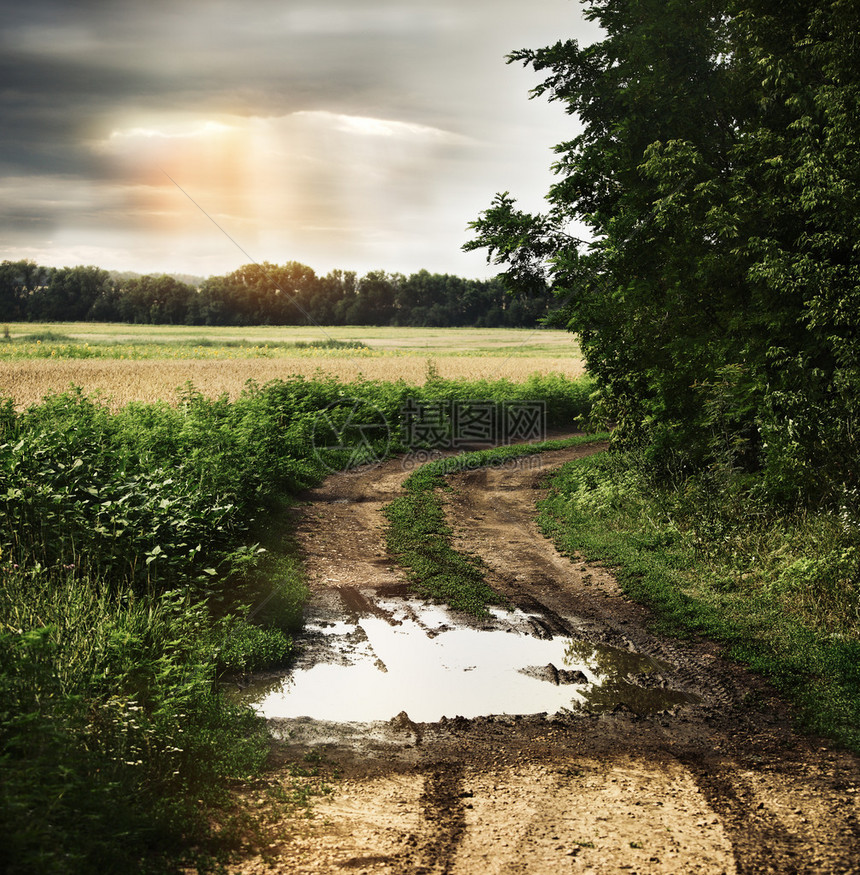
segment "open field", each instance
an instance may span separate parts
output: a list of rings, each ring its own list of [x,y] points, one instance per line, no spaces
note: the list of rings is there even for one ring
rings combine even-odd
[[[441,378],[473,380],[506,378],[520,383],[533,373],[579,376],[584,369],[576,340],[567,332],[555,330],[501,329],[437,329],[353,327],[321,328],[286,326],[223,327],[147,326],[81,323],[9,324],[9,341],[0,343],[0,391],[13,397],[19,408],[36,402],[49,393],[78,385],[88,392],[100,392],[116,407],[133,400],[173,399],[177,389],[190,380],[204,395],[236,397],[250,378],[260,383],[294,374],[306,376],[329,375],[348,381],[361,377],[371,380],[402,380],[421,385],[432,366]]]
[[[219,326],[133,325],[122,323],[79,323],[7,323],[11,339],[17,343],[34,335],[50,333],[93,344],[131,343],[136,345],[169,343],[192,347],[201,339],[212,344],[227,344],[243,341],[257,345],[304,343],[332,340],[343,341],[363,341],[374,350],[411,350],[433,355],[456,354],[512,354],[520,356],[549,355],[569,356],[578,350],[573,337],[567,331],[547,329],[492,328],[488,329],[349,326],[322,327],[310,326]]]

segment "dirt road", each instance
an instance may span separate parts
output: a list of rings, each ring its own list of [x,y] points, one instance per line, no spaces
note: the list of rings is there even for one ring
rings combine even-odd
[[[504,639],[569,640],[572,646],[618,663],[598,686],[556,665],[538,667],[546,684],[580,683],[580,705],[555,714],[460,717],[418,722],[405,709],[393,719],[360,722],[289,717],[271,720],[279,757],[295,759],[310,749],[323,752],[329,767],[340,774],[335,793],[316,803],[313,819],[283,818],[264,853],[251,852],[231,871],[245,873],[279,872],[436,873],[733,873],[860,872],[860,762],[853,756],[792,732],[785,710],[763,683],[722,660],[715,644],[668,641],[648,633],[648,611],[626,599],[607,570],[561,556],[538,531],[533,520],[542,481],[551,468],[594,448],[574,448],[520,461],[515,467],[471,471],[452,477],[447,510],[459,547],[479,554],[489,568],[488,581],[516,607],[519,626]],[[385,555],[381,507],[395,497],[405,473],[399,461],[332,477],[310,495],[298,528],[313,587],[304,669],[322,660],[350,662],[350,652],[373,646],[356,618],[371,617],[383,627],[425,622],[405,598],[404,580]],[[443,631],[469,620],[457,617],[426,633],[444,641]],[[396,666],[376,655],[378,671],[393,673]],[[423,685],[419,668],[413,685]]]

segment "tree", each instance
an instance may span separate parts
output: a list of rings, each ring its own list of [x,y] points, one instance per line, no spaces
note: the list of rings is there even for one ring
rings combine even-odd
[[[368,272],[358,283],[357,294],[346,314],[347,324],[364,325],[388,325],[395,317],[398,286],[402,283],[403,277],[398,274],[389,274],[381,270]]]
[[[89,318],[115,318],[121,321],[142,324],[186,324],[189,320],[192,303],[196,293],[192,287],[168,275],[143,275],[121,281],[114,295],[106,295],[96,301],[90,311]]]
[[[543,49],[515,51],[510,57],[549,75],[533,92],[564,103],[583,130],[556,148],[558,181],[550,188],[545,214],[525,214],[505,192],[472,224],[477,236],[466,248],[486,247],[511,286],[525,289],[547,282],[564,302],[555,320],[579,333],[586,360],[619,427],[616,440],[643,442],[655,462],[763,467],[775,492],[810,492],[824,480],[803,475],[807,466],[826,462],[829,493],[848,482],[857,452],[858,327],[857,216],[858,71],[853,60],[858,9],[846,0],[782,3],[777,14],[762,0],[591,0],[585,15],[601,24],[606,37],[585,48],[570,40]],[[569,235],[572,220],[587,224],[594,240],[586,245]],[[841,442],[825,460],[822,448],[835,438]]]
[[[860,241],[856,217],[860,209],[860,166],[857,149],[860,138],[860,69],[857,65],[857,34],[860,30],[860,6],[846,0],[786,3],[777,10],[761,0],[738,0],[733,6],[738,65],[746,86],[757,96],[756,110],[736,148],[736,212],[746,214],[749,229],[739,241],[747,265],[746,278],[759,305],[756,344],[765,388],[760,423],[769,480],[786,492],[801,490],[845,497],[860,480],[857,463],[860,452]]]
[[[47,286],[50,269],[41,267],[29,260],[22,260],[17,262],[3,261],[0,265],[0,312],[3,320],[13,321],[30,318],[30,297],[44,286]]]
[[[312,302],[313,308],[313,314],[318,324],[326,325],[337,324],[343,324],[345,312],[357,294],[358,277],[354,271],[333,270],[320,280],[317,292]]]
[[[91,308],[99,298],[110,293],[113,282],[108,272],[95,266],[78,266],[52,269],[48,271],[47,282],[39,285],[32,290],[28,303],[28,314],[30,319],[42,319],[50,321],[75,321],[88,319]]]

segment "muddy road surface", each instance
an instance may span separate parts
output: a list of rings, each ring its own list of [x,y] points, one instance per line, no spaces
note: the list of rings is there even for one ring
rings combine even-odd
[[[499,468],[468,471],[451,477],[446,509],[458,549],[476,553],[486,562],[488,581],[510,604],[479,621],[421,602],[385,554],[382,507],[396,496],[407,472],[400,461],[333,476],[309,495],[297,529],[313,587],[303,653],[289,677],[258,678],[245,693],[270,720],[277,758],[285,762],[321,754],[336,790],[314,803],[314,817],[283,816],[263,846],[253,848],[230,870],[236,873],[479,873],[860,873],[860,765],[856,757],[792,731],[788,713],[764,683],[721,659],[718,647],[708,642],[678,642],[650,634],[648,611],[624,597],[609,570],[558,553],[534,523],[543,480],[554,467],[597,448],[591,446],[548,453]]]

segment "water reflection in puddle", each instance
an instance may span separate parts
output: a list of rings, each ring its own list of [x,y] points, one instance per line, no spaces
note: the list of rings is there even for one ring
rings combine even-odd
[[[691,699],[686,694],[666,689],[646,689],[630,681],[659,672],[660,665],[646,656],[561,637],[541,639],[520,631],[529,624],[529,616],[520,611],[495,611],[493,626],[479,629],[460,626],[445,609],[415,601],[379,602],[373,613],[355,617],[355,622],[308,626],[308,630],[325,636],[325,645],[315,657],[321,660],[309,668],[298,668],[273,683],[248,687],[244,696],[265,718],[308,718],[340,722],[360,722],[389,719],[404,710],[414,722],[433,722],[445,717],[553,713],[566,709],[609,710],[622,703],[638,713],[654,712]]]

